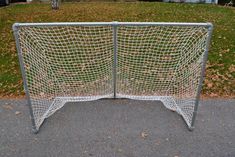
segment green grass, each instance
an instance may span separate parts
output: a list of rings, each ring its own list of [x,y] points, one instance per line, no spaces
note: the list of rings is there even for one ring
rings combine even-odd
[[[203,88],[204,95],[209,96],[235,96],[235,8],[216,6],[217,5],[195,4],[158,3],[145,3],[140,3],[63,3],[58,11],[52,11],[49,4],[18,4],[3,8],[0,8],[0,89],[0,96],[18,96],[23,94],[22,82],[13,35],[11,27],[14,22],[67,22],[90,21],[132,21],[177,22],[211,22],[214,24],[214,28],[210,52],[209,53],[209,60],[207,67],[205,85]]]

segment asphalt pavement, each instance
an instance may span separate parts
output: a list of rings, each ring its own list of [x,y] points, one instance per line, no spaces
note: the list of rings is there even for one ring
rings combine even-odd
[[[105,99],[101,100],[88,102],[68,103],[62,108],[44,122],[38,134],[31,133],[31,124],[27,102],[24,100],[0,100],[0,157],[83,157],[213,157],[235,157],[235,99],[224,100],[220,99],[203,100],[200,105],[195,125],[195,130],[192,132],[188,131],[185,123],[181,117],[177,113],[167,110],[160,101],[139,101],[124,99]]]

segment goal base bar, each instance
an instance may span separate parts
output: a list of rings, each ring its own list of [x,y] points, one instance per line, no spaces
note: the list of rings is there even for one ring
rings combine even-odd
[[[73,102],[77,102],[77,103],[81,102],[94,101],[104,99],[127,99],[132,100],[151,101],[159,101],[168,109],[174,112],[177,112],[182,118],[187,126],[189,131],[193,131],[194,130],[194,126],[191,126],[186,119],[186,117],[176,103],[173,97],[171,96],[143,96],[129,95],[117,94],[116,98],[115,96],[114,98],[112,94],[108,95],[102,96],[93,96],[75,97],[56,97],[52,102],[48,110],[44,115],[40,125],[39,128],[36,128],[36,126],[33,126],[32,131],[35,135],[36,134],[39,132],[41,126],[45,123],[46,119],[50,117],[52,115],[58,110],[62,108],[66,103]],[[56,108],[56,110],[53,110],[53,106],[57,104],[59,102],[60,104],[60,108]]]

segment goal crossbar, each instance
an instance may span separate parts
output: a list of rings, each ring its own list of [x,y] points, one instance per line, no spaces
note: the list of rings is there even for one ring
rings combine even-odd
[[[62,107],[68,102],[89,101],[105,98],[127,98],[137,100],[158,100],[162,102],[166,108],[177,112],[182,116],[190,130],[194,129],[194,124],[198,107],[200,94],[205,73],[205,69],[212,30],[213,27],[211,23],[178,23],[156,22],[118,22],[76,22],[72,23],[68,22],[58,23],[14,23],[13,28],[24,85],[24,88],[28,102],[33,126],[33,131],[36,133],[45,119]]]

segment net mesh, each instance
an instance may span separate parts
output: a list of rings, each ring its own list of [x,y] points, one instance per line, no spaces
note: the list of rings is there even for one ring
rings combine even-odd
[[[26,77],[26,81],[30,98],[36,129],[38,130],[43,121],[61,107],[68,101],[86,101],[112,97],[114,93],[114,83],[116,83],[116,88],[117,97],[144,100],[160,100],[169,109],[176,111],[183,116],[189,127],[192,122],[192,117],[201,75],[201,71],[208,35],[208,28],[204,27],[182,26],[129,26],[122,25],[117,27],[117,45],[115,45],[114,39],[114,28],[112,25],[96,26],[68,26],[22,26],[18,28],[17,34]],[[114,67],[114,46],[117,50],[117,65]],[[113,70],[116,66],[116,75],[113,74]]]
[[[33,113],[37,129],[38,129],[44,119],[54,113],[58,109],[62,107],[67,101],[78,101],[93,100],[110,96],[113,92],[112,85],[112,59],[113,53],[112,28],[107,26],[105,27],[71,27],[23,27],[19,29],[19,40],[25,68],[28,88],[32,106]]]
[[[183,116],[189,126],[191,125],[192,117],[201,75],[201,67],[203,62],[203,58],[206,47],[206,40],[208,36],[208,29],[204,27],[199,27],[165,26],[123,26],[118,28],[118,64],[117,86],[118,96],[135,99],[152,100],[161,100],[166,107],[179,113]]]

